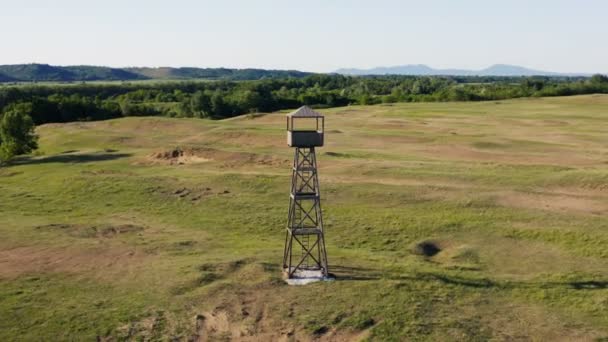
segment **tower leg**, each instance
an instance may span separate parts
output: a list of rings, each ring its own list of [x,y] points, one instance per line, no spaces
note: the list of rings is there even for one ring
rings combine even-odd
[[[322,211],[320,203],[320,193],[317,169],[316,156],[314,147],[306,148],[296,147],[294,157],[289,210],[283,260],[283,269],[287,278],[292,278],[316,272],[325,278],[328,274],[327,257],[325,245]]]

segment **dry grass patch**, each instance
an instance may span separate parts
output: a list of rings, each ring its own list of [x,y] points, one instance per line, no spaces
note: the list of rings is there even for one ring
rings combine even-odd
[[[528,209],[534,209],[565,213],[570,212],[584,214],[604,215],[608,214],[608,200],[602,200],[594,198],[585,194],[572,194],[544,192],[538,193],[507,191],[490,194],[495,196],[497,204],[504,206]]]
[[[103,245],[88,248],[70,246],[60,247],[25,246],[0,250],[0,278],[11,279],[30,274],[57,272],[76,274],[85,273],[91,273],[104,278],[113,279],[115,274],[123,274],[131,272],[136,269],[142,269],[152,256],[138,248]]]

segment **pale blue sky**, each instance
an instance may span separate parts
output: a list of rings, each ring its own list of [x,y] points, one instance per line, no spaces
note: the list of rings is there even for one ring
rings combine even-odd
[[[327,72],[342,67],[357,67],[362,68],[408,64],[425,64],[439,68],[469,68],[478,69],[497,63],[516,64],[537,69],[564,72],[608,72],[608,0],[515,0],[505,1],[478,0],[374,1],[318,0],[249,0],[200,1],[190,0],[94,0],[0,0],[0,64],[40,62],[61,65],[87,64],[115,66],[146,66],[255,67]]]

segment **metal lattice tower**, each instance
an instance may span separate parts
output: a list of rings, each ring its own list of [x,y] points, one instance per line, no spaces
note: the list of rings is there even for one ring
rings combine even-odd
[[[328,270],[320,195],[315,148],[323,145],[324,117],[307,107],[302,107],[287,116],[288,145],[295,148],[292,172],[292,179],[286,236],[283,261],[283,270],[287,278],[292,278],[304,274],[308,271],[315,271],[324,277],[328,277]],[[314,119],[315,127],[311,129],[298,129],[294,128],[294,122],[312,121],[309,119]]]

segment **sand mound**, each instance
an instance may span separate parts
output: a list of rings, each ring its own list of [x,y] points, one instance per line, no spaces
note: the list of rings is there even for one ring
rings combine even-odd
[[[157,152],[150,155],[151,159],[159,161],[165,161],[172,165],[177,164],[187,164],[196,163],[207,162],[211,160],[210,158],[202,157],[200,151],[191,148],[187,149],[183,149],[178,147],[173,149]]]

